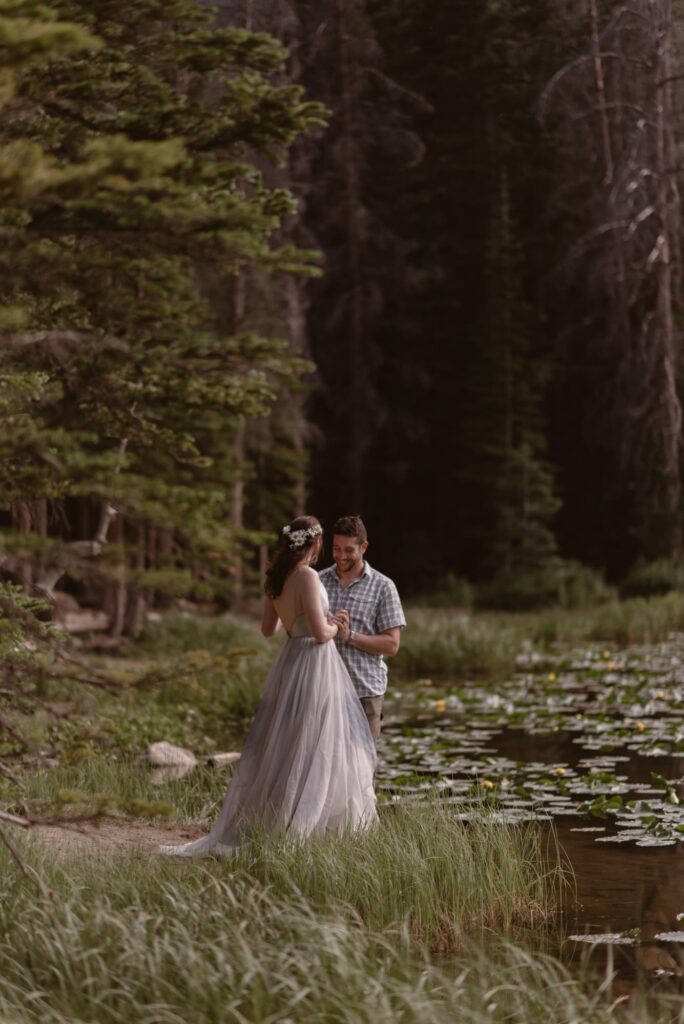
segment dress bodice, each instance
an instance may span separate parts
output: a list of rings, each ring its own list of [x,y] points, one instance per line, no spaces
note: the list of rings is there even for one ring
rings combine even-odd
[[[300,613],[294,620],[290,628],[287,632],[290,637],[302,637],[311,636],[308,621],[305,613]],[[328,613],[329,603],[327,592],[323,585],[319,580],[321,603],[324,616]]]

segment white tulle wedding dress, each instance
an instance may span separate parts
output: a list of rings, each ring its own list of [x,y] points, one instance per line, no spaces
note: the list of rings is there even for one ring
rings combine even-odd
[[[377,755],[368,722],[350,678],[332,640],[320,644],[311,637],[305,615],[300,615],[293,623],[288,638],[267,677],[263,696],[221,811],[211,832],[198,840],[178,846],[161,846],[164,854],[193,857],[211,854],[229,854],[249,839],[251,830],[265,828],[303,838],[312,833],[369,827],[377,818],[373,779]],[[325,613],[328,607],[327,593],[321,584],[321,599]]]

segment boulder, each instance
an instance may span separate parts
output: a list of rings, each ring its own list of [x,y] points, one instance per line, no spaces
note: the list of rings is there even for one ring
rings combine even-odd
[[[162,767],[171,765],[192,767],[197,764],[197,760],[193,752],[183,748],[174,745],[167,741],[159,741],[148,746],[146,756],[149,763],[155,766]]]
[[[218,752],[211,754],[209,759],[212,764],[216,766],[222,766],[230,764],[239,760],[241,756],[240,752]]]

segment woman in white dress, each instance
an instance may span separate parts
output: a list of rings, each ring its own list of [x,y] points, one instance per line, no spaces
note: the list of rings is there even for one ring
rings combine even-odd
[[[373,781],[376,759],[375,746],[365,714],[334,643],[337,625],[328,621],[327,595],[313,567],[322,551],[322,528],[315,516],[299,516],[283,529],[279,545],[267,572],[261,629],[264,636],[273,636],[283,624],[289,636],[267,677],[264,692],[235,774],[216,823],[207,836],[185,845],[160,848],[164,853],[192,857],[209,853],[229,853],[248,839],[254,827],[303,836],[316,832],[368,826],[377,819]]]

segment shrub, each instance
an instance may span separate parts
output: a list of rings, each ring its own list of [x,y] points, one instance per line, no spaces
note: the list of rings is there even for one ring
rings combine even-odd
[[[496,610],[527,611],[553,606],[570,609],[606,602],[615,596],[613,588],[607,586],[601,574],[594,569],[571,560],[554,559],[545,567],[534,570],[520,570],[500,573],[490,582],[479,587],[476,596],[476,603],[479,607]]]
[[[659,596],[674,591],[684,591],[684,565],[673,560],[662,559],[649,563],[640,558],[632,567],[620,586],[620,594],[622,598]]]
[[[473,605],[474,593],[473,588],[468,580],[449,571],[440,579],[432,590],[420,595],[414,600],[418,606],[430,607],[469,608]]]

